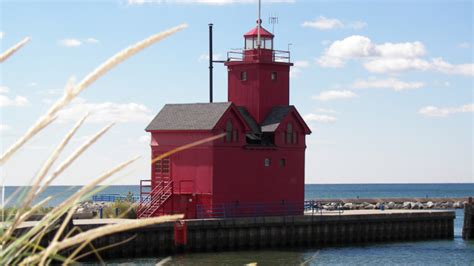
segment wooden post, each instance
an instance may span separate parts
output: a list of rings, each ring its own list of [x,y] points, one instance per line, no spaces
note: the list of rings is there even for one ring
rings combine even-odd
[[[464,220],[463,231],[462,236],[464,240],[470,240],[474,239],[474,229],[473,225],[474,215],[473,216],[474,210],[474,206],[473,202],[472,197],[469,197],[468,202],[464,207]]]

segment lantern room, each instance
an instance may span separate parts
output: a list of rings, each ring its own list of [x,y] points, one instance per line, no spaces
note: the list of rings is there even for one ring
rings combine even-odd
[[[273,41],[274,35],[259,25],[257,25],[257,26],[248,32],[244,35],[245,42],[244,49],[247,50],[258,49],[258,48],[262,49],[266,49],[273,50]],[[260,46],[259,43],[259,30],[260,32]]]

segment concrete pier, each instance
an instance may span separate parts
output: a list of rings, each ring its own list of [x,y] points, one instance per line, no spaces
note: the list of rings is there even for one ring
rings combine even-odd
[[[170,223],[147,227],[116,234],[95,240],[92,244],[97,248],[107,246],[131,238],[131,240],[119,246],[101,251],[101,256],[105,258],[132,257],[152,257],[163,256],[183,252],[197,252],[253,249],[273,249],[293,247],[321,247],[339,245],[345,245],[437,239],[448,239],[453,238],[454,230],[453,222],[455,215],[454,211],[400,210],[381,211],[377,210],[363,210],[365,211],[325,212],[315,215],[217,219],[187,220],[187,243],[183,245],[176,245],[174,235],[174,224]],[[116,223],[120,220],[102,220],[100,224],[92,220],[76,220],[75,224],[85,230],[101,226],[105,223]]]
[[[472,197],[470,197],[467,204],[464,207],[464,218],[463,231],[462,233],[463,239],[468,240],[474,240],[474,203],[472,199]]]

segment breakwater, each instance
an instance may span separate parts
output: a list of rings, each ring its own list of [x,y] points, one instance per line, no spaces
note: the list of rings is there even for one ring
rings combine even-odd
[[[464,208],[464,205],[468,203],[468,198],[351,198],[347,199],[314,199],[313,202],[323,209],[331,210],[335,209],[354,210],[366,209],[366,210],[383,208],[384,209],[455,209]]]
[[[454,231],[453,222],[455,215],[453,211],[427,211],[421,210],[413,211],[397,210],[387,211],[366,210],[362,211],[326,212],[317,215],[285,216],[186,220],[186,230],[184,243],[181,234],[179,237],[182,244],[176,244],[176,234],[173,222],[124,232],[100,238],[92,242],[96,248],[104,247],[130,239],[122,245],[101,251],[101,256],[105,258],[163,256],[183,252],[204,252],[209,251],[271,249],[294,247],[321,247],[339,245],[347,245],[388,242],[410,241],[436,239],[448,239],[453,238]],[[76,220],[75,224],[83,230],[88,230],[102,225],[108,222],[103,220],[99,223],[95,220]]]

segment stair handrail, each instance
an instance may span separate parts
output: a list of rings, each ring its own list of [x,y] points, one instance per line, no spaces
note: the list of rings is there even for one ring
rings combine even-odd
[[[157,185],[148,193],[147,192],[147,196],[143,197],[142,196],[143,193],[141,191],[140,199],[140,203],[137,209],[137,214],[138,212],[139,216],[143,208],[150,204],[152,198],[150,197],[163,187],[161,185],[163,181],[159,181]],[[148,199],[149,201],[150,202],[146,203]]]
[[[158,195],[160,196],[153,197],[151,201],[139,210],[139,217],[142,217],[142,215],[152,208],[154,204],[155,203],[161,200],[161,196],[168,190],[172,190],[173,186],[172,188],[173,180],[169,181],[163,186],[155,193],[150,193],[150,195]],[[163,203],[162,203],[157,206],[156,207],[157,210]],[[166,181],[161,181],[160,184],[164,182]],[[169,195],[165,200],[169,198]]]
[[[140,217],[154,206],[155,203],[161,200],[162,194],[163,194],[167,191],[164,190],[169,190],[169,188],[173,182],[174,181],[168,181],[164,186],[160,187],[160,189],[155,193],[152,194],[155,195],[160,195],[156,197],[153,197],[151,201],[143,207],[145,208],[144,210],[140,210]],[[155,210],[159,208],[160,208],[163,203],[162,203],[158,205]],[[160,184],[165,182],[163,181]],[[167,197],[165,200],[168,199]],[[151,192],[150,195],[152,195]]]

